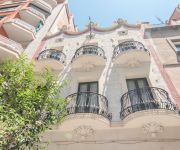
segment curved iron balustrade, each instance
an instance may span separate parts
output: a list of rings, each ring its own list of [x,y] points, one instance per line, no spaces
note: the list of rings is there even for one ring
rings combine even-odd
[[[103,49],[97,46],[91,45],[85,45],[87,46],[83,46],[76,50],[75,54],[73,58],[73,61],[76,57],[77,58],[82,55],[95,55],[102,56],[105,60],[106,56],[105,58],[105,53]]]
[[[126,41],[122,43],[121,43],[115,47],[113,55],[113,59],[114,58],[120,54],[120,53],[131,50],[139,50],[144,51],[148,53],[149,53],[147,49],[145,48],[143,44],[137,41]]]
[[[54,49],[49,49],[42,51],[37,58],[37,60],[46,59],[51,58],[49,59],[53,59],[59,61],[64,64],[65,64],[66,55],[62,52]]]
[[[108,112],[108,101],[106,97],[102,95],[96,93],[90,92],[78,92],[80,93],[75,93],[70,95],[66,98],[69,103],[67,107],[67,113],[68,115],[72,114],[81,113],[91,113],[101,115],[109,119],[110,120],[112,119],[112,115],[109,113]]]
[[[168,93],[164,90],[160,88],[152,87],[144,87],[146,88],[142,88],[129,91],[126,93],[121,97],[121,110],[120,115],[121,119],[123,119],[129,115],[136,112],[151,109],[164,109],[174,111],[178,110],[177,109],[176,105],[170,100]]]

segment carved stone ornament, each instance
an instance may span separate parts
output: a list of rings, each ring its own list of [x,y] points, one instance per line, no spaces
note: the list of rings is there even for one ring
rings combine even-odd
[[[136,67],[137,67],[142,63],[140,61],[134,58],[129,59],[125,64],[129,67],[133,67],[131,68]]]
[[[65,39],[63,38],[57,38],[55,42],[58,43],[63,41]]]
[[[121,36],[127,35],[128,33],[128,31],[126,30],[122,31],[118,31],[118,35]]]
[[[68,27],[65,25],[64,24],[60,30],[63,32],[68,30]]]
[[[82,65],[81,70],[87,72],[92,71],[96,66],[93,64],[89,62],[90,63],[84,63],[86,64]]]
[[[162,133],[164,131],[164,127],[158,123],[156,122],[152,122],[148,123],[144,125],[143,125],[142,129],[143,128],[144,133],[149,134],[152,138],[153,136],[153,138],[157,136],[157,134]]]
[[[128,20],[125,20],[121,18],[120,18],[116,21],[118,25],[119,23],[120,25],[128,22],[126,21]]]
[[[95,38],[95,34],[93,32],[91,35],[87,35],[86,38],[87,40],[94,39]]]
[[[94,130],[91,126],[83,125],[81,126],[80,126],[75,129],[73,130],[75,131],[73,131],[75,135],[81,137],[81,138],[85,138],[89,136],[93,135],[94,131]]]

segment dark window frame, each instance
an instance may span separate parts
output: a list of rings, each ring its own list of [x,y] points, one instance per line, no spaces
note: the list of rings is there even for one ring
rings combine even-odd
[[[138,78],[126,79],[127,89],[128,87],[128,81],[134,81],[135,82],[135,86],[136,88],[132,90],[129,90],[128,88],[128,92],[131,91],[136,90],[138,98],[138,102],[141,103],[145,102],[144,101],[142,97],[143,97],[143,95],[141,91],[139,90],[143,88],[140,88],[138,84],[138,80],[144,80],[146,85],[148,85],[144,87],[149,87],[149,85],[148,81],[146,77],[143,78]],[[134,104],[133,98],[130,97],[131,104]],[[151,95],[153,98],[152,94]]]
[[[76,104],[78,105],[79,101],[79,93],[81,93],[80,90],[80,86],[84,84],[87,84],[87,92],[88,96],[87,94],[87,98],[85,103],[86,103],[87,106],[89,102],[89,97],[90,93],[89,94],[88,93],[89,92],[91,92],[90,89],[90,84],[96,83],[97,85],[97,102],[99,102],[98,96],[99,90],[99,82],[97,81],[93,81],[91,82],[79,82],[78,85],[78,95],[76,100]],[[87,107],[85,111],[89,112],[90,107]],[[77,106],[76,110],[76,112],[79,112],[79,108]],[[97,106],[99,106],[99,103],[97,103]],[[95,91],[94,93],[96,93]]]
[[[145,79],[147,87],[149,87],[149,85],[148,81],[146,77],[142,78],[138,78],[126,79],[126,84],[128,80],[130,81],[131,79],[131,81],[135,80],[135,85],[137,90],[138,84],[138,80],[144,80]],[[128,90],[129,92],[129,89]]]

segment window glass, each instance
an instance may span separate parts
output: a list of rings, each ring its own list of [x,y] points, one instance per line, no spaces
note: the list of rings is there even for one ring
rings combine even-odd
[[[90,82],[86,83],[79,83],[78,95],[76,104],[77,104],[76,112],[89,112],[93,111],[98,108],[99,104],[98,99],[98,82]],[[97,109],[96,111],[98,111]]]
[[[180,44],[176,44],[175,46],[178,52],[179,50],[180,52]]]
[[[130,99],[131,103],[131,105],[134,105],[145,102],[145,101],[149,100],[149,96],[148,98],[149,93],[149,89],[148,89],[144,87],[148,87],[148,83],[146,78],[141,78],[143,79],[128,79],[127,82],[127,86],[129,91],[128,95]]]
[[[1,20],[6,16],[0,16],[0,20]]]

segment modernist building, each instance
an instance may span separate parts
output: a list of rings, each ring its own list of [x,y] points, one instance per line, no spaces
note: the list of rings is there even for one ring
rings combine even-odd
[[[74,24],[73,17],[70,12],[68,7],[68,3],[63,0],[20,0],[5,0],[0,6],[0,53],[1,51],[0,60],[9,57],[14,58],[18,58],[21,53],[25,52],[31,60],[37,48],[41,42],[44,37],[49,34],[56,32],[65,26],[71,31],[76,31]]]
[[[103,28],[92,22],[83,30],[78,32],[74,26],[72,16],[68,11],[67,2],[63,2],[56,5],[54,0],[33,0],[35,1],[22,2],[17,11],[11,14],[14,18],[6,17],[2,19],[1,33],[3,37],[0,44],[0,52],[6,56],[13,56],[17,57],[17,51],[22,47],[30,59],[35,61],[35,68],[37,72],[49,67],[55,74],[59,75],[59,80],[63,82],[65,79],[69,84],[62,89],[61,94],[69,103],[67,107],[67,115],[63,123],[54,127],[45,133],[42,139],[42,144],[48,144],[47,149],[52,150],[92,149],[117,150],[121,149],[124,150],[180,150],[180,117],[179,113],[180,101],[179,93],[180,87],[178,72],[179,72],[179,54],[178,52],[180,40],[179,33],[180,19],[179,8],[177,7],[170,19],[168,23],[162,26],[155,27],[147,23],[128,24],[126,20],[118,19],[110,28]],[[36,20],[23,18],[23,13],[29,6],[45,16],[46,22],[42,19]],[[25,28],[24,23],[34,28],[33,32],[29,28]],[[50,11],[50,7],[44,7],[43,2],[54,9]],[[15,37],[12,31],[20,33]],[[14,43],[19,46],[14,48]],[[19,20],[23,21],[23,27]],[[13,44],[6,44],[10,41]]]

